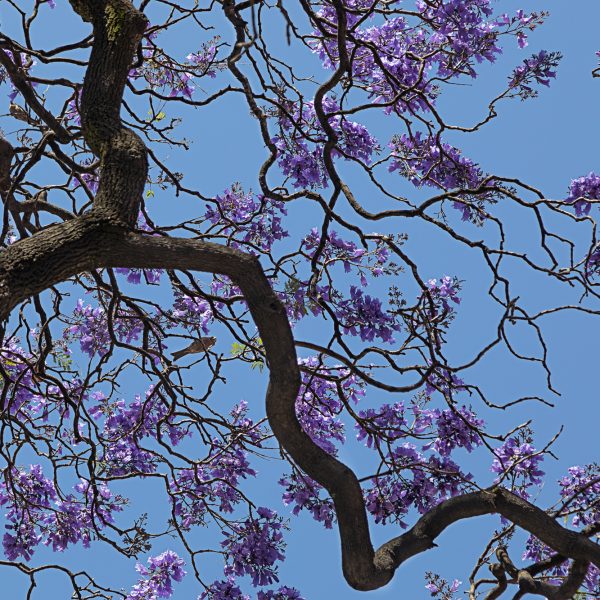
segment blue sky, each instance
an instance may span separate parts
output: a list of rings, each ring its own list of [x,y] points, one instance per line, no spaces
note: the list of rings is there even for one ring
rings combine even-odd
[[[600,127],[597,117],[600,82],[591,78],[598,48],[597,25],[600,20],[600,4],[587,1],[536,0],[523,3],[501,0],[496,3],[500,12],[550,10],[546,24],[530,35],[528,48],[521,50],[514,41],[505,41],[505,53],[494,66],[483,66],[478,79],[446,92],[440,102],[448,120],[465,126],[480,119],[489,100],[501,90],[511,69],[539,49],[560,50],[564,55],[557,78],[549,89],[542,88],[539,98],[523,102],[515,100],[499,104],[497,118],[477,134],[457,135],[448,139],[489,171],[522,179],[540,188],[548,198],[565,198],[570,180],[598,168],[597,141]],[[429,597],[423,577],[424,570],[432,570],[449,579],[465,580],[484,543],[499,521],[491,516],[455,525],[438,539],[439,548],[413,559],[399,569],[390,586],[368,594],[351,591],[341,576],[337,531],[329,531],[305,516],[291,519],[286,561],[280,571],[282,583],[297,587],[308,600],[362,598],[423,600]],[[550,363],[555,373],[554,385],[561,393],[555,411],[526,404],[507,414],[490,415],[498,430],[534,417],[540,442],[549,440],[563,423],[566,429],[554,448],[561,461],[545,461],[548,482],[539,502],[553,500],[554,482],[568,466],[597,460],[598,391],[595,381],[598,325],[592,320],[568,312],[543,323],[551,350]],[[217,194],[234,181],[257,189],[256,173],[264,154],[257,127],[240,98],[231,97],[220,103],[185,115],[184,135],[195,141],[188,153],[172,151],[170,159],[186,176],[185,185],[200,188],[206,195]],[[493,308],[485,299],[480,260],[467,252],[451,247],[440,237],[420,235],[415,228],[406,247],[436,277],[450,273],[464,280],[463,303],[449,337],[449,354],[458,360],[470,356],[479,343],[494,333]],[[519,395],[543,393],[543,372],[495,353],[469,375],[487,389],[492,400],[504,401]],[[128,588],[135,580],[134,562],[116,558],[111,550],[96,544],[90,551],[77,548],[59,557],[75,568],[90,567],[100,582]],[[241,369],[230,374],[227,385],[216,390],[227,404],[243,399],[251,403],[253,415],[261,415],[266,378],[258,373]],[[258,504],[274,506],[286,517],[291,512],[280,504],[277,481],[283,469],[279,462],[266,461],[257,465],[260,477],[245,488]],[[34,34],[34,43],[41,44],[75,39],[81,24],[61,6],[47,18]],[[516,289],[533,305],[555,302],[563,292],[541,278],[535,278],[514,267]],[[205,211],[193,201],[158,193],[149,205],[153,218],[173,224],[180,215]],[[160,523],[163,504],[155,483],[148,481],[124,490]],[[63,598],[64,577],[50,574],[41,577],[34,598]],[[510,210],[506,212],[516,242],[527,250],[532,223]],[[314,225],[317,214],[306,204],[290,208],[290,219],[301,234]],[[168,48],[181,57],[198,46],[197,40],[171,34]],[[2,574],[10,597],[21,597],[25,578]],[[344,449],[341,457],[358,470],[367,467],[363,451]],[[198,591],[190,577],[176,589],[175,600],[193,598]],[[488,457],[481,455],[483,463],[468,466],[487,483],[491,482]],[[220,575],[220,560],[208,558],[205,562],[207,582]],[[318,324],[306,324],[295,330],[298,338],[318,336]],[[525,349],[533,344],[526,330],[515,330],[513,341]],[[376,544],[398,533],[393,527],[373,530]],[[307,57],[304,69],[314,68],[316,78],[326,78],[314,57]],[[10,34],[16,29],[0,6],[0,26]],[[55,559],[51,553],[40,548],[35,557],[35,565]],[[382,117],[373,126],[382,136],[391,126]],[[123,395],[141,392],[134,381],[123,384]],[[152,551],[153,555],[171,546],[168,540],[160,540]],[[370,192],[357,177],[354,190],[367,196]],[[368,400],[374,405],[392,397],[374,394]],[[217,349],[227,353],[230,344],[221,337]],[[298,60],[298,54],[292,53],[289,60]],[[0,103],[6,90],[0,87]],[[199,537],[213,534],[200,530]]]

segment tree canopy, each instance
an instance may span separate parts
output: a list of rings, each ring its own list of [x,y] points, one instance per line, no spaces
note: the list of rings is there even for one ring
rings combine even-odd
[[[508,102],[530,101],[554,81],[562,57],[559,51],[527,52],[528,39],[548,17],[548,12],[506,11],[493,0],[214,0],[68,0],[5,0],[0,31],[0,189],[3,211],[0,239],[0,499],[4,528],[2,565],[28,577],[28,599],[49,569],[67,578],[73,598],[176,598],[178,582],[195,580],[194,597],[210,600],[297,600],[305,598],[300,582],[280,581],[279,572],[297,516],[308,515],[340,540],[341,576],[353,589],[367,592],[387,585],[408,559],[438,546],[437,561],[456,550],[437,539],[450,525],[484,515],[496,515],[471,572],[444,579],[433,562],[422,593],[445,599],[540,596],[557,600],[600,597],[600,465],[593,463],[564,464],[558,481],[546,475],[548,462],[557,459],[561,430],[548,325],[555,318],[597,329],[600,250],[596,225],[600,175],[574,173],[562,198],[549,198],[541,183],[495,171],[490,147],[471,157],[458,142],[496,122]],[[131,588],[66,565],[62,551],[99,546],[137,561],[138,581]],[[496,69],[497,93],[480,101],[480,115],[459,124],[451,115],[457,92],[496,62],[508,44],[521,49],[523,58],[507,73]],[[201,157],[211,156],[225,184],[219,189]],[[55,552],[51,561],[35,562],[45,546]],[[184,155],[193,156],[197,168],[181,169]],[[139,492],[152,483],[152,502]],[[456,256],[452,273],[442,257]],[[246,401],[257,390],[265,402]],[[536,427],[551,418],[554,430]]]

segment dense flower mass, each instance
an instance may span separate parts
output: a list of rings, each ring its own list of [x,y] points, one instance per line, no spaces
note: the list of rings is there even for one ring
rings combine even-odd
[[[356,402],[364,395],[364,384],[347,369],[339,367],[327,368],[319,357],[311,357],[304,359],[299,359],[299,365],[303,367],[302,382],[296,403],[296,413],[303,428],[320,447],[327,452],[335,455],[337,451],[334,442],[345,443],[344,424],[338,419],[338,415],[342,412],[344,403],[349,400]]]
[[[408,524],[403,520],[411,508],[415,508],[422,515],[441,502],[466,490],[468,482],[473,476],[461,472],[459,466],[453,461],[446,457],[439,458],[433,455],[426,459],[413,443],[405,442],[392,450],[389,454],[386,465],[393,467],[395,474],[375,477],[371,480],[370,485],[364,492],[366,507],[369,513],[374,516],[376,524],[397,523],[404,529]]]
[[[480,167],[470,159],[463,156],[459,149],[431,136],[423,136],[420,131],[413,135],[395,136],[390,143],[392,159],[388,168],[390,172],[397,171],[417,187],[426,186],[434,187],[445,191],[457,190],[459,200],[453,200],[453,207],[462,213],[462,220],[480,223],[487,217],[486,204],[495,203],[497,192],[493,178],[484,174]]]
[[[283,525],[276,512],[264,507],[258,507],[256,517],[251,517],[240,523],[232,523],[232,531],[224,533],[225,539],[221,544],[226,554],[226,558],[232,573],[238,576],[249,575],[254,586],[260,586],[269,585],[278,580],[276,563],[285,560],[285,544],[282,533]]]
[[[229,576],[227,579],[215,581],[199,596],[198,600],[251,600],[250,596],[243,593],[233,576]],[[256,600],[305,600],[298,590],[292,587],[285,586],[281,586],[275,590],[259,590],[256,596]]]
[[[478,431],[482,429],[484,424],[483,420],[477,418],[473,411],[463,406],[459,409],[448,409],[441,411],[436,409],[431,411],[437,431],[437,437],[433,446],[436,451],[442,456],[447,456],[456,448],[460,447],[464,448],[469,452],[482,443]]]
[[[2,475],[3,480],[0,484],[0,506],[5,507],[6,531],[2,541],[5,554],[9,560],[15,560],[21,557],[29,561],[40,542],[51,547],[55,551],[64,551],[68,546],[81,542],[87,548],[100,529],[113,522],[113,513],[122,511],[127,500],[119,496],[114,496],[107,486],[103,485],[93,488],[88,481],[82,479],[73,488],[75,493],[64,496],[59,492],[54,481],[44,476],[41,465],[31,465],[28,471],[24,469],[5,469]]]
[[[173,305],[172,315],[177,321],[179,325],[193,332],[205,334],[209,334],[209,326],[213,321],[213,310],[208,300],[198,296],[192,297],[176,290]]]
[[[307,476],[301,474],[294,473],[284,477],[279,480],[279,484],[285,488],[282,498],[283,502],[286,506],[293,505],[293,514],[298,515],[304,508],[308,511],[316,522],[321,522],[327,529],[331,529],[336,521],[336,516],[333,502],[326,494],[321,486]]]
[[[550,559],[557,554],[534,536],[529,536],[526,542],[524,550],[522,554],[522,559],[536,563],[541,561]],[[587,598],[595,598],[599,596],[600,592],[600,569],[591,564],[586,574],[581,592],[588,592],[583,597],[587,600]],[[563,561],[555,565],[545,571],[545,575],[549,582],[555,585],[560,585],[564,579],[568,575],[569,565],[569,561]]]
[[[235,247],[244,247],[247,251],[254,253],[254,248],[264,251],[269,251],[275,241],[285,238],[289,235],[282,227],[282,218],[287,214],[283,204],[260,196],[256,197],[251,193],[244,193],[240,186],[234,185],[215,199],[215,205],[208,205],[204,216],[213,226],[216,234],[225,238],[228,245]]]
[[[543,454],[539,452],[528,442],[524,442],[520,443],[516,437],[511,437],[494,451],[495,457],[491,466],[491,470],[499,475],[496,481],[500,481],[507,477],[521,483],[524,497],[529,497],[525,489],[532,485],[538,485],[542,483],[541,478],[544,474],[539,465],[545,460]]]
[[[94,307],[89,304],[85,305],[83,300],[79,299],[73,313],[73,323],[65,332],[65,338],[70,339],[78,339],[81,351],[88,354],[90,358],[97,354],[101,356],[108,352],[111,344],[111,328],[118,340],[128,343],[138,339],[144,327],[136,314],[123,310],[119,311],[110,321],[105,309],[100,306]]]
[[[90,415],[98,421],[104,420],[101,436],[102,446],[102,459],[109,474],[116,476],[130,474],[141,475],[156,472],[157,455],[143,446],[143,439],[158,439],[165,435],[175,447],[188,433],[187,426],[179,424],[170,412],[168,403],[151,386],[144,396],[137,394],[132,402],[128,403],[123,399],[112,401],[101,392],[93,393],[93,399],[98,403],[90,407]]]
[[[559,480],[561,498],[568,504],[565,508],[571,516],[572,526],[579,527],[596,524],[600,519],[600,465],[592,464],[583,466],[573,466],[568,469],[568,474]]]
[[[569,188],[569,195],[566,202],[572,203],[578,216],[589,215],[592,205],[590,200],[600,200],[600,176],[591,171],[587,176],[580,177],[571,181]]]
[[[227,579],[214,581],[200,596],[198,600],[251,600],[249,595],[243,594],[241,588],[238,586],[234,577],[230,576]]]
[[[381,299],[366,294],[359,288],[351,285],[350,292],[350,298],[340,301],[337,306],[335,312],[341,323],[345,333],[355,336],[359,336],[362,341],[372,342],[377,338],[386,343],[394,343],[393,333],[400,330],[400,325],[392,314],[384,310]]]
[[[171,486],[171,491],[174,508],[174,513],[180,523],[181,527],[187,530],[193,525],[204,525],[208,510],[216,509],[225,513],[231,513],[234,507],[243,499],[237,488],[242,479],[255,476],[256,472],[249,465],[247,453],[240,447],[236,445],[223,445],[214,440],[211,455],[205,462],[194,469],[184,469],[178,472]]]
[[[319,112],[313,103],[309,102],[298,108],[290,109],[279,118],[280,135],[274,137],[273,141],[278,151],[278,164],[285,176],[290,178],[295,188],[328,187],[329,176],[323,156],[326,138],[319,116]],[[336,138],[335,147],[331,155],[337,157],[342,156],[348,160],[355,159],[367,164],[371,162],[373,155],[379,151],[379,144],[363,125],[349,120],[343,115],[339,105],[333,98],[325,97],[321,108],[323,116]]]
[[[135,568],[143,577],[132,589],[125,600],[156,600],[159,598],[170,598],[173,592],[173,581],[177,582],[181,582],[186,574],[186,572],[183,568],[185,563],[172,551],[168,550],[157,556],[148,558],[147,563],[147,567],[138,563]]]

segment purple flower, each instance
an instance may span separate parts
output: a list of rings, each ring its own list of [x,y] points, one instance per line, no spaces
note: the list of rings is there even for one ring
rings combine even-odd
[[[592,206],[590,200],[596,200],[600,199],[600,176],[595,174],[594,172],[590,172],[588,175],[572,180],[569,189],[569,195],[566,202],[572,204],[578,217],[589,214]]]
[[[168,550],[157,556],[148,558],[146,567],[138,563],[135,568],[144,578],[134,585],[126,600],[155,600],[158,598],[170,598],[173,593],[173,589],[172,585],[173,581],[177,582],[181,582],[187,572],[183,568],[185,563],[175,552]]]
[[[199,597],[198,600],[250,600],[250,596],[245,594],[244,595],[232,576],[228,576],[226,580],[221,580],[213,582]]]
[[[432,136],[423,137],[420,131],[412,135],[395,136],[390,143],[392,160],[388,168],[390,172],[397,171],[417,187],[428,186],[447,191],[455,189],[468,191],[458,196],[462,199],[453,202],[453,207],[462,213],[462,220],[480,224],[485,217],[485,204],[496,202],[497,193],[494,189],[494,181],[487,176],[476,163],[462,155],[460,150]],[[485,185],[489,190],[476,194],[467,192]]]
[[[282,203],[259,196],[255,198],[251,193],[245,194],[239,185],[234,185],[219,196],[215,197],[215,206],[208,205],[204,216],[213,226],[212,231],[220,236],[226,237],[228,246],[241,247],[255,254],[254,247],[266,252],[270,251],[273,243],[288,236],[287,232],[282,227],[282,216],[287,214]]]
[[[259,591],[257,595],[257,600],[305,600],[297,589],[286,586],[282,586],[276,590]]]
[[[285,114],[279,118],[280,134],[272,139],[278,151],[278,164],[284,174],[291,179],[294,188],[311,188],[328,187],[328,177],[323,159],[324,134],[313,103],[309,102],[302,105],[292,105],[288,107],[291,119]],[[348,160],[355,159],[370,164],[373,154],[379,152],[379,144],[363,125],[349,120],[338,114],[340,107],[334,99],[327,97],[323,100],[323,110],[328,117],[328,122],[338,138],[332,157],[343,157]]]
[[[538,53],[523,61],[522,65],[514,69],[509,79],[509,86],[512,90],[512,94],[519,97],[523,100],[537,96],[538,92],[531,87],[533,82],[549,87],[551,79],[556,77],[556,68],[562,57],[559,52],[548,52],[543,50]],[[518,40],[527,39],[525,35],[519,36],[518,32]]]
[[[113,495],[106,485],[100,485],[93,489],[88,481],[82,479],[73,489],[79,497],[70,494],[63,498],[57,490],[53,481],[45,477],[40,465],[31,465],[28,471],[13,468],[4,472],[4,480],[0,485],[0,506],[5,506],[6,530],[3,540],[4,551],[9,560],[15,560],[21,556],[26,560],[30,560],[36,547],[40,543],[51,546],[54,551],[63,551],[71,544],[82,542],[84,547],[88,547],[97,530],[113,522],[113,513],[122,511],[127,499]]]
[[[539,467],[540,463],[543,462],[543,457],[529,442],[519,443],[515,437],[511,437],[499,448],[494,451],[496,457],[492,463],[491,470],[500,475],[511,474],[524,480],[526,486],[533,484],[541,484],[544,473]],[[496,481],[500,480],[499,476]]]
[[[582,467],[576,466],[568,468],[568,475],[559,480],[561,498],[569,502],[565,508],[566,512],[572,516],[572,523],[574,527],[581,527],[595,523],[600,520],[600,465],[590,464]]]
[[[373,341],[376,337],[387,343],[394,343],[393,332],[400,330],[400,325],[395,316],[383,310],[382,303],[379,298],[371,297],[355,286],[351,286],[349,299],[338,302],[334,310],[346,334],[359,335],[362,341]]]
[[[292,511],[294,515],[298,515],[301,510],[305,509],[309,511],[314,520],[322,523],[327,529],[331,529],[336,521],[336,516],[333,501],[328,497],[323,499],[320,496],[324,489],[316,482],[307,476],[299,473],[294,472],[292,474],[280,479],[278,483],[286,489],[282,497],[283,501],[286,506],[293,504],[294,506]]]
[[[226,559],[234,575],[251,575],[253,586],[264,586],[278,581],[276,563],[285,559],[284,551],[285,545],[283,540],[281,519],[278,518],[275,512],[267,508],[259,507],[257,511],[258,517],[251,517],[243,522],[232,524],[232,532],[224,533],[225,539],[221,544],[226,554]]]
[[[97,353],[102,356],[108,352],[112,344],[108,323],[108,318],[103,307],[94,308],[90,305],[85,305],[83,300],[79,299],[73,312],[72,325],[65,330],[63,336],[67,340],[79,339],[80,349],[91,358]],[[128,343],[138,339],[143,329],[142,323],[137,316],[121,308],[113,319],[112,324],[114,332],[119,340]]]

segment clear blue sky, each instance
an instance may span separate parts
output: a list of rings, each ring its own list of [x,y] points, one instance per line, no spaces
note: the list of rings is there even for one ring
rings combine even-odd
[[[507,41],[504,54],[493,67],[483,66],[480,79],[445,93],[441,103],[448,120],[467,125],[481,118],[489,100],[501,89],[511,69],[539,49],[560,50],[564,55],[556,81],[535,100],[503,102],[498,109],[499,117],[477,134],[457,136],[451,140],[485,169],[502,175],[517,177],[540,188],[550,198],[564,198],[571,179],[600,169],[597,152],[600,81],[591,78],[600,44],[596,30],[600,19],[600,4],[588,1],[536,0],[523,3],[498,0],[498,11],[512,13],[518,8],[552,12],[545,25],[530,35],[528,48],[520,50],[515,42]],[[430,570],[465,581],[487,537],[498,524],[495,518],[483,518],[454,526],[438,540],[439,548],[413,559],[399,569],[391,585],[367,595],[350,590],[341,576],[337,531],[327,531],[308,517],[291,518],[286,561],[281,570],[281,583],[297,587],[308,600],[363,598],[424,600],[430,596],[424,587],[423,571]],[[548,481],[539,502],[555,498],[555,481],[571,465],[598,460],[597,430],[600,414],[597,383],[591,375],[597,371],[597,322],[567,313],[544,323],[551,351],[550,363],[555,373],[554,384],[562,394],[555,410],[539,409],[529,405],[498,416],[498,432],[508,423],[515,424],[534,416],[540,446],[565,423],[565,431],[554,449],[561,461],[544,463]],[[195,141],[189,153],[171,153],[176,169],[186,175],[185,183],[208,194],[218,193],[235,180],[257,189],[256,171],[264,155],[257,128],[241,99],[232,98],[212,107],[186,114],[185,136]],[[492,335],[494,324],[479,278],[481,263],[468,253],[450,247],[441,240],[416,235],[410,239],[406,248],[425,265],[430,265],[430,276],[456,275],[465,281],[464,299],[449,341],[450,355],[458,359],[470,355],[480,341]],[[487,387],[492,400],[504,401],[515,396],[543,392],[543,373],[495,354],[472,373],[470,379]],[[134,562],[117,558],[111,550],[95,544],[90,551],[78,548],[64,553],[65,565],[90,568],[99,582],[127,588],[135,581]],[[251,402],[253,415],[261,415],[266,377],[245,370],[228,376],[228,385],[217,390],[227,404],[243,398]],[[285,516],[291,512],[281,505],[277,481],[283,466],[275,461],[257,464],[261,476],[245,488],[258,504],[273,506]],[[48,29],[34,31],[34,43],[41,45],[50,40],[72,41],[82,29],[76,18],[69,15],[69,8],[59,6],[55,13],[46,8]],[[154,219],[174,223],[179,215],[195,210],[192,201],[158,194],[149,206]],[[123,490],[160,522],[162,496],[150,481]],[[546,301],[557,290],[515,269],[516,286],[534,307],[539,299]],[[55,575],[42,576],[34,598],[62,599],[63,578]],[[290,211],[300,235],[316,222],[312,212],[303,205]],[[21,598],[25,578],[2,574],[6,598]],[[198,46],[198,41],[172,35],[169,49],[181,56]],[[176,588],[175,600],[194,599],[199,590],[190,576]],[[530,222],[513,222],[515,241],[527,245]],[[350,451],[351,443],[341,456],[359,470],[365,465],[362,451]],[[481,454],[482,463],[469,466],[490,483],[489,456]],[[206,560],[207,582],[220,575],[220,561]],[[381,542],[398,533],[394,528],[374,529],[375,540]],[[40,548],[34,558],[35,565],[54,560],[52,553]],[[11,35],[15,30],[0,5],[0,27]],[[531,343],[525,332],[515,331],[514,342],[525,347]],[[313,325],[299,327],[298,338],[317,334]],[[168,540],[159,540],[152,555],[170,547]],[[384,131],[392,125],[382,117],[374,128]],[[123,386],[124,395],[142,392],[132,384]],[[390,396],[371,394],[370,402],[390,401]],[[316,79],[327,77],[312,57]],[[0,88],[0,113],[6,110],[1,104],[7,88]],[[218,349],[228,352],[228,343],[220,339]],[[359,179],[354,191],[362,192]],[[198,529],[198,537],[208,533]]]

